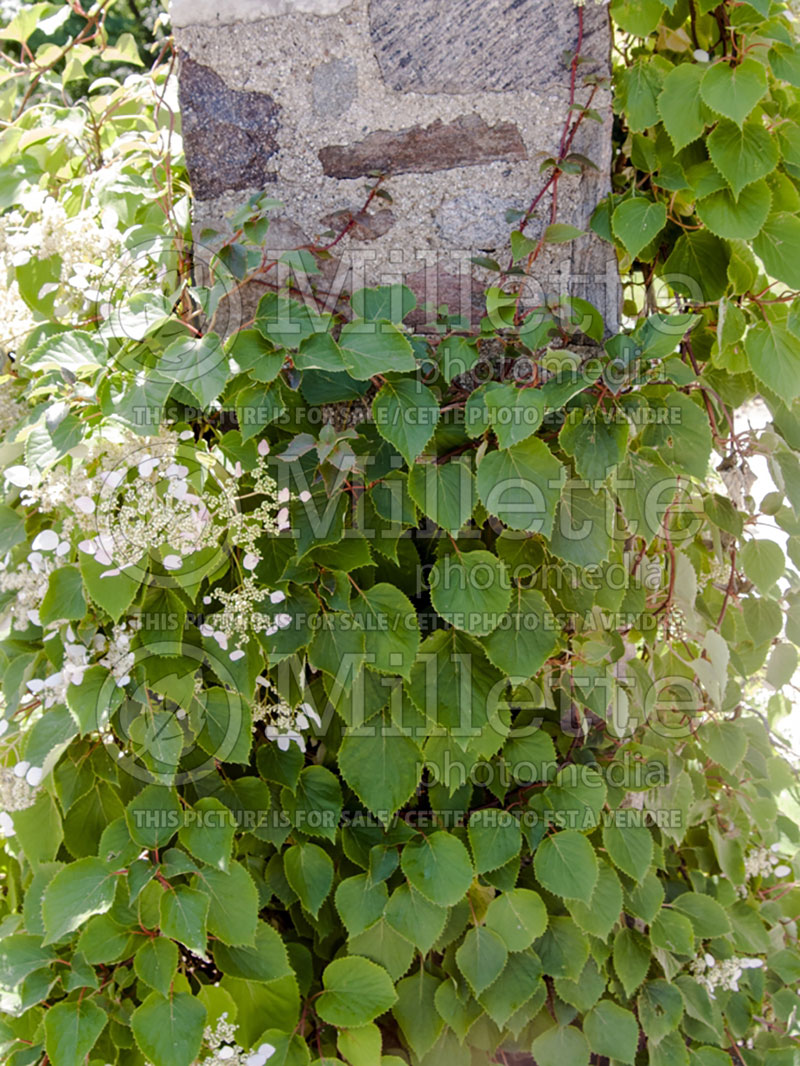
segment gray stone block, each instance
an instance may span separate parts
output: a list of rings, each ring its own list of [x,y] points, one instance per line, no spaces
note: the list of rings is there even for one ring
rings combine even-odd
[[[315,67],[312,74],[312,97],[314,113],[323,117],[341,117],[356,100],[358,88],[356,63],[351,59],[333,59]]]
[[[242,190],[276,181],[277,175],[269,160],[277,153],[278,106],[268,94],[235,91],[211,68],[184,57],[181,64],[180,95],[183,134],[190,177],[195,194],[202,199],[218,196],[227,190]]]
[[[571,0],[504,0],[500,3],[475,0],[369,0],[370,35],[384,80],[390,88],[400,92],[437,93],[506,92],[528,90],[542,91],[563,83],[563,52],[574,45],[575,11]],[[608,51],[608,17],[606,8],[590,2],[585,7],[587,56]]]

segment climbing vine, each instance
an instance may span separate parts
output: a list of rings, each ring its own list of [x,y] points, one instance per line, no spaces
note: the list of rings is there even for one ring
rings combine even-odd
[[[786,1066],[797,1061],[800,877],[796,758],[784,730],[793,704],[800,635],[800,47],[791,5],[773,0],[614,0],[614,188],[592,217],[593,232],[617,248],[625,295],[620,333],[583,299],[528,304],[525,283],[546,246],[584,237],[559,220],[559,191],[595,165],[573,148],[610,86],[584,70],[583,8],[577,5],[564,132],[525,213],[512,217],[508,261],[478,260],[491,279],[479,331],[440,307],[424,331],[406,324],[416,299],[403,285],[356,290],[331,307],[321,269],[357,219],[272,262],[264,252],[275,202],[261,194],[237,211],[229,234],[193,234],[175,91],[175,58],[162,15],[148,9],[152,56],[114,16],[114,2],[3,4],[0,113],[2,399],[0,829],[0,1042],[8,1065],[479,1066],[531,1054],[538,1066]],[[364,207],[391,197],[391,174],[374,175]],[[768,469],[775,489],[755,496],[754,465]]]

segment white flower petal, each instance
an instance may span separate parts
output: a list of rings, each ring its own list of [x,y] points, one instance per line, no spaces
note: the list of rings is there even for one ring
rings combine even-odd
[[[773,872],[777,877],[784,877],[789,875],[792,873],[792,869],[788,865],[782,864],[783,865],[776,866]]]
[[[163,562],[164,568],[168,570],[177,570],[181,568],[183,562],[182,557],[176,554],[169,554],[164,557]]]
[[[92,498],[84,495],[76,498],[75,503],[76,507],[84,514],[91,514],[95,512],[96,508],[96,504]]]
[[[237,649],[229,655],[230,660],[235,662],[240,660],[245,657],[245,653],[242,649]]]
[[[31,482],[31,477],[29,469],[23,465],[15,465],[7,468],[4,472],[5,479],[13,485],[20,488],[27,487]]]
[[[37,787],[41,782],[43,774],[42,768],[38,767],[31,767],[25,776],[27,783],[32,787]]]
[[[253,553],[246,553],[243,558],[242,563],[243,567],[248,570],[254,570],[260,561],[260,557]]]
[[[272,604],[277,604],[282,602],[286,600],[286,595],[283,591],[277,590],[269,594],[269,599]]]
[[[34,539],[32,543],[32,549],[36,551],[53,551],[58,547],[59,541],[59,535],[53,530],[42,530]]]

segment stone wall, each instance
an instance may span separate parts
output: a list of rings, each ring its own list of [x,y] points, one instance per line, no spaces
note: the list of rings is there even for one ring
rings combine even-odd
[[[474,255],[507,256],[510,225],[505,213],[525,210],[542,182],[540,163],[557,152],[569,101],[569,73],[562,53],[576,46],[578,19],[573,0],[173,0],[172,15],[180,51],[183,128],[199,226],[216,225],[252,192],[266,189],[286,206],[268,239],[274,252],[313,242],[327,243],[351,218],[356,218],[325,269],[330,289],[406,280],[424,303],[480,319],[482,291],[492,275],[468,262]],[[539,259],[528,300],[539,303],[542,293],[579,295],[597,304],[613,327],[618,314],[619,290],[614,250],[591,235],[570,244],[553,246]],[[560,181],[558,219],[586,229],[595,204],[608,192],[611,162],[610,99],[604,90],[594,103],[604,121],[584,123],[574,149],[592,159],[599,169]],[[583,54],[596,60],[580,72],[608,73],[610,34],[607,8],[593,3],[585,7],[586,31]],[[374,199],[367,212],[362,210],[375,171],[387,174],[383,187],[393,199]],[[537,236],[547,219],[533,220],[527,234]]]

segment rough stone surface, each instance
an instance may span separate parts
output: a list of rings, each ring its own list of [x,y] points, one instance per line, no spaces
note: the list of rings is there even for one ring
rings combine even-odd
[[[500,3],[471,0],[369,0],[370,33],[381,72],[389,88],[402,92],[439,93],[528,90],[554,83],[563,78],[563,50],[573,46],[575,11],[569,0],[505,0]],[[607,48],[608,19],[606,8],[587,2],[585,9],[586,28],[585,53],[591,55],[598,45]]]
[[[353,59],[332,59],[315,67],[312,74],[312,98],[314,111],[318,116],[337,118],[344,114],[356,98],[358,90],[357,68]]]
[[[406,173],[427,173],[502,160],[523,160],[528,156],[517,126],[512,122],[499,123],[491,128],[478,114],[460,117],[446,124],[439,120],[424,128],[419,126],[395,132],[380,130],[351,145],[326,146],[320,150],[319,155],[325,175],[337,178],[352,178],[378,171],[389,176]]]
[[[258,128],[267,145],[257,156],[260,166],[230,164],[241,134],[223,137],[212,109],[206,107],[203,122],[185,125],[197,224],[226,229],[225,215],[264,186],[286,206],[266,239],[269,253],[288,250],[289,233],[302,230],[308,242],[326,244],[346,227],[329,260],[321,260],[326,300],[366,284],[389,284],[421,276],[432,306],[445,302],[477,325],[482,311],[473,294],[497,278],[469,261],[486,250],[499,261],[508,261],[511,224],[505,224],[506,210],[524,211],[542,185],[541,160],[557,152],[569,106],[569,71],[562,54],[576,47],[578,20],[573,0],[334,0],[258,0],[217,3],[211,25],[205,0],[180,0],[177,41],[192,62],[212,69],[234,96],[254,97],[276,109]],[[547,247],[524,297],[526,303],[567,295],[586,297],[599,307],[613,330],[619,314],[620,288],[613,248],[589,234],[574,243]],[[561,179],[558,219],[586,230],[594,207],[610,190],[612,116],[609,91],[602,89],[593,102],[602,122],[585,122],[573,147],[593,160],[599,170]],[[608,74],[611,38],[607,7],[587,2],[583,73]],[[388,161],[391,175],[382,186],[393,202],[375,202],[364,212],[369,169],[383,169]],[[197,110],[192,68],[184,62],[181,77],[184,108]],[[535,238],[547,223],[550,203],[547,197],[527,233]],[[243,146],[251,145],[254,134],[245,122]],[[489,158],[485,154],[487,135],[498,152]],[[389,145],[404,163],[380,153]],[[577,101],[587,99],[587,90],[579,85]],[[467,118],[467,128],[445,143]],[[192,22],[187,3],[198,11]]]
[[[277,151],[278,107],[270,95],[253,92],[238,92],[228,87],[221,77],[210,68],[185,57],[181,63],[180,96],[183,134],[191,182],[196,195],[203,200],[229,190],[241,190],[276,181],[277,175],[269,162]]]
[[[353,0],[172,0],[170,7],[173,24],[176,28],[201,24],[228,24],[241,21],[248,21],[298,12],[323,16],[335,14],[346,8]]]

